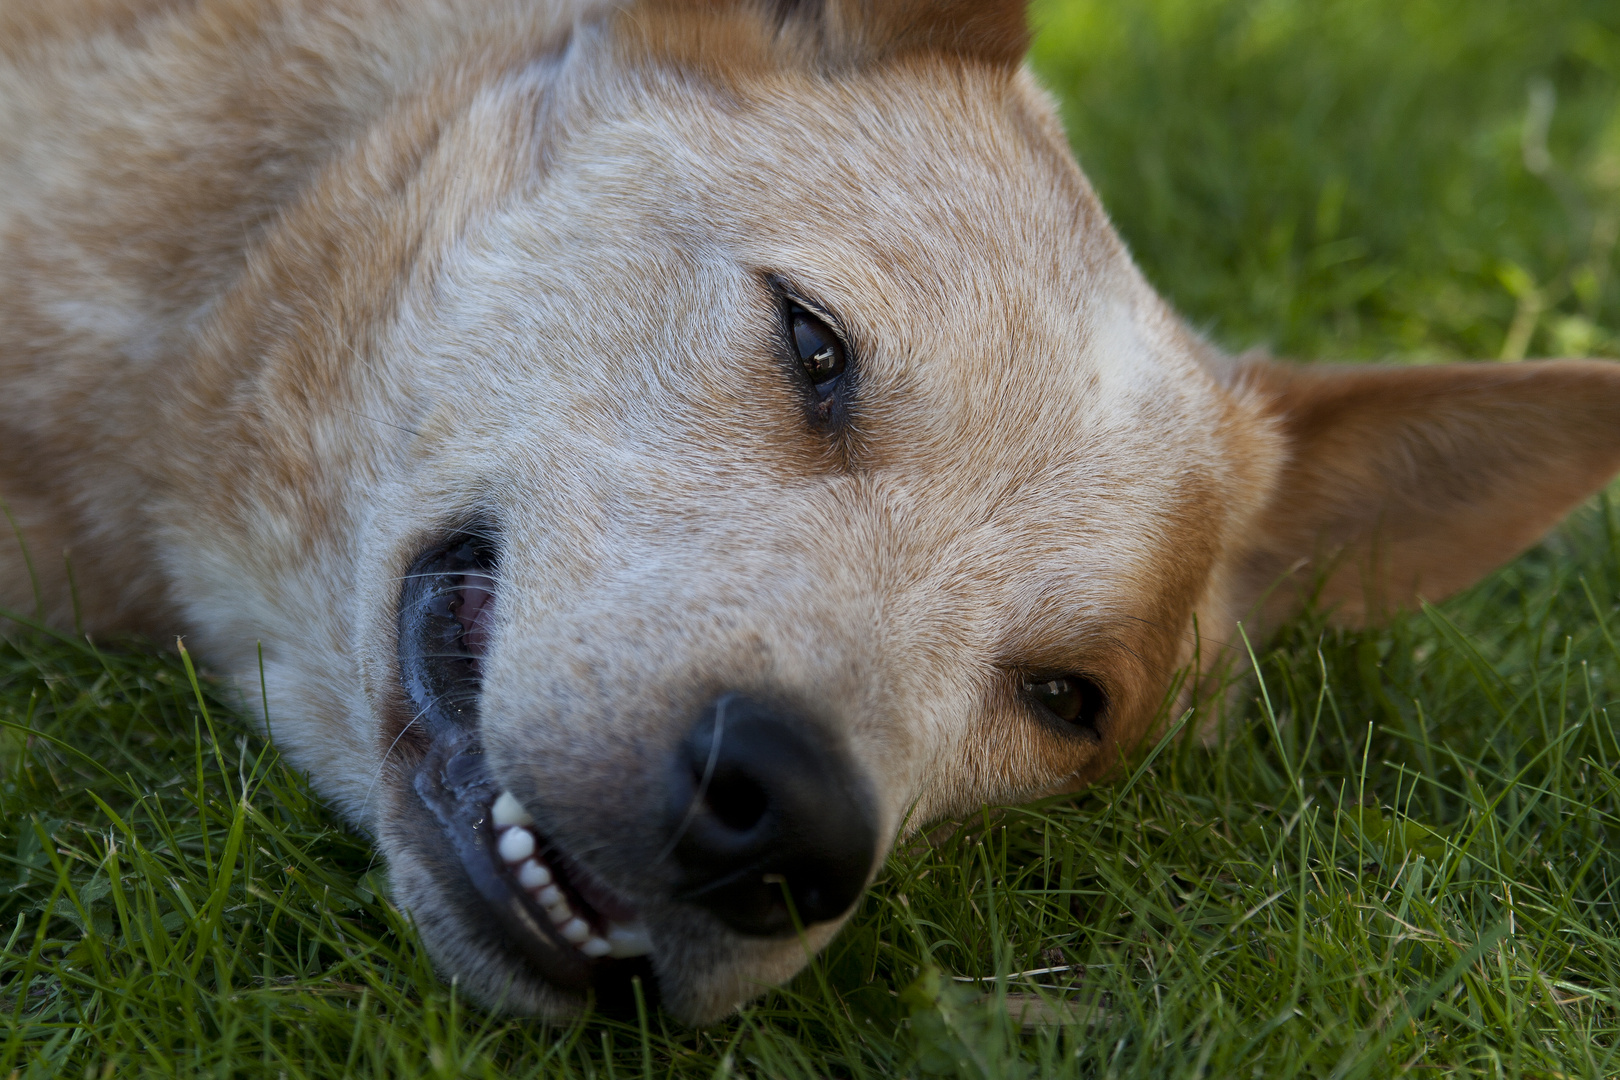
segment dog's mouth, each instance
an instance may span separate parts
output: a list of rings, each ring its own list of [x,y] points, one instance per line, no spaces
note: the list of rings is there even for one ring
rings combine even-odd
[[[471,530],[426,551],[413,565],[402,590],[399,624],[399,661],[402,686],[431,744],[410,782],[419,826],[409,831],[460,915],[479,924],[467,933],[488,950],[521,958],[527,971],[554,989],[581,995],[594,992],[598,1006],[617,1012],[634,1006],[632,983],[638,975],[648,994],[655,988],[649,960],[653,947],[633,905],[539,831],[529,809],[490,774],[479,740],[480,679],[497,597],[496,546],[485,530]]]

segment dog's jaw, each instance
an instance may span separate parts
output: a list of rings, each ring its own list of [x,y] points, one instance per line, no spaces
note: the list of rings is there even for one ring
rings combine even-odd
[[[486,521],[432,545],[414,560],[400,591],[398,660],[401,686],[414,716],[400,734],[417,729],[406,750],[426,748],[413,768],[396,772],[401,788],[396,828],[390,830],[396,851],[436,880],[431,886],[485,929],[476,937],[517,958],[537,987],[529,993],[553,992],[576,999],[592,994],[600,1007],[622,1011],[632,1006],[631,984],[639,976],[649,997],[654,989],[645,958],[653,947],[633,905],[534,831],[534,817],[491,774],[478,736],[481,668],[490,646],[498,599],[495,539]]]
[[[635,907],[561,852],[546,850],[545,841],[533,832],[534,818],[511,792],[502,792],[490,806],[496,851],[504,874],[547,916],[556,932],[589,959],[631,959],[652,953],[652,943]]]
[[[413,905],[413,909],[439,910],[446,902],[465,911],[464,941],[476,951],[491,950],[507,959],[513,986],[485,996],[505,997],[507,1006],[518,1005],[517,996],[548,1000],[549,1011],[556,1011],[558,999],[575,1009],[591,996],[599,1008],[622,1014],[634,1011],[637,979],[644,1002],[655,999],[656,986],[646,959],[653,948],[632,907],[559,852],[541,852],[527,813],[511,795],[502,792],[484,766],[484,756],[473,740],[448,734],[438,739],[412,775],[392,837],[395,863],[417,867],[434,879],[412,884],[436,893],[431,902]],[[456,956],[456,970],[466,966],[466,952]]]

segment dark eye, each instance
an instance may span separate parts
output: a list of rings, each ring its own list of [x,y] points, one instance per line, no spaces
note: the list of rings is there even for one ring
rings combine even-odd
[[[1079,675],[1025,677],[1022,686],[1024,695],[1030,702],[1058,719],[1075,726],[1095,730],[1098,719],[1106,709],[1108,702],[1106,693],[1095,680]]]
[[[832,382],[845,372],[846,358],[843,344],[834,332],[823,321],[797,305],[790,305],[789,312],[792,338],[797,362],[807,378],[818,390],[824,392],[829,389],[825,384]]]

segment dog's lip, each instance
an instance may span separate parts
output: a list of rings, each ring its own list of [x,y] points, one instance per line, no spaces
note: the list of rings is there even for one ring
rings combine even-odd
[[[425,751],[408,779],[417,822],[412,841],[467,925],[462,931],[495,955],[552,989],[579,996],[594,994],[598,1008],[611,1012],[634,1013],[636,975],[649,995],[657,989],[649,957],[623,955],[646,948],[645,935],[628,926],[629,940],[614,933],[613,922],[633,922],[634,914],[579,863],[530,833],[518,847],[546,848],[543,865],[558,879],[545,904],[518,880],[524,860],[503,857],[501,840],[513,841],[511,821],[496,823],[492,807],[503,791],[486,767],[479,739],[482,666],[499,597],[495,529],[481,518],[426,549],[413,561],[401,583],[398,651],[400,683],[416,716],[400,728],[418,733],[412,742]]]
[[[626,924],[639,922],[640,913],[628,900],[614,892],[592,872],[552,844],[541,841],[545,860],[559,876],[564,889],[574,895],[587,912],[608,922]]]
[[[534,818],[515,796],[503,792],[490,808],[496,835],[495,853],[509,878],[549,919],[558,932],[588,957],[630,957],[650,953],[651,945],[636,908],[584,867],[534,831]]]
[[[412,778],[412,787],[421,804],[430,812],[465,875],[465,883],[475,893],[506,940],[531,974],[555,989],[581,996],[594,992],[597,1006],[607,1012],[633,1013],[635,1006],[634,982],[638,977],[647,997],[657,990],[648,956],[621,959],[588,957],[566,939],[529,894],[519,885],[498,850],[498,835],[490,809],[501,790],[485,767],[482,753],[474,739],[445,735],[436,739]],[[577,881],[569,881],[570,891],[581,894]]]

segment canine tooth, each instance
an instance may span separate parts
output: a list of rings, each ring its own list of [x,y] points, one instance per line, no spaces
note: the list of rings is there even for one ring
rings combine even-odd
[[[535,895],[536,901],[544,908],[549,909],[566,903],[563,892],[553,884],[543,886]]]
[[[518,867],[517,878],[519,883],[523,888],[532,892],[550,886],[553,880],[551,872],[544,864],[533,858],[529,858]]]
[[[645,955],[652,951],[652,943],[645,930],[638,926],[627,926],[616,924],[610,924],[607,935],[607,940],[610,947],[610,955],[616,958],[626,958]]]
[[[611,951],[612,947],[609,942],[599,936],[592,935],[578,946],[580,952],[591,958],[598,958],[608,955]]]
[[[581,918],[575,917],[560,925],[558,929],[562,936],[568,941],[577,945],[584,943],[591,935],[591,929],[588,923]]]
[[[534,822],[532,817],[520,801],[509,792],[503,792],[492,805],[492,816],[495,826],[502,829],[511,826],[531,826]]]
[[[535,839],[533,834],[521,826],[509,827],[501,836],[498,845],[499,854],[508,863],[517,864],[529,858],[535,851]]]

